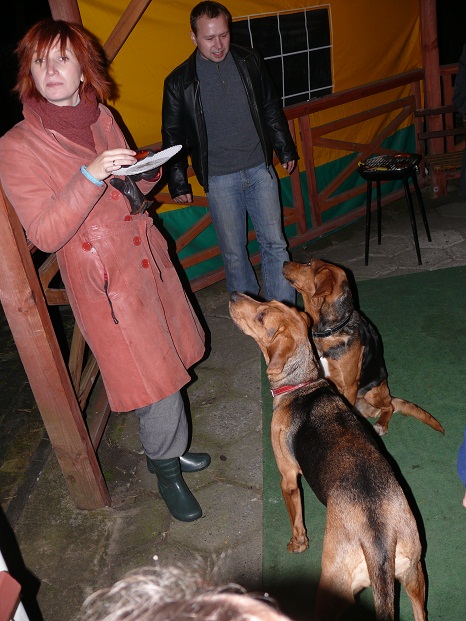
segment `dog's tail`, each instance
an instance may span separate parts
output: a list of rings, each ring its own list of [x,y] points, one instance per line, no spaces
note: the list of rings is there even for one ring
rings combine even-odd
[[[394,582],[395,566],[395,551],[396,545],[395,540],[391,541],[384,529],[384,525],[380,524],[378,529],[377,527],[378,535],[374,535],[374,540],[362,544],[364,554],[366,562],[373,595],[377,621],[393,621],[395,612],[395,586]]]
[[[398,411],[405,416],[412,416],[430,426],[437,431],[444,433],[444,429],[440,423],[428,412],[413,403],[397,397],[392,397],[391,402],[395,412]]]

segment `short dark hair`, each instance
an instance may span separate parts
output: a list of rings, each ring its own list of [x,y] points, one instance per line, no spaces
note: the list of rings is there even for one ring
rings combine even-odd
[[[205,16],[210,19],[214,19],[222,15],[227,19],[228,25],[231,28],[232,16],[228,9],[223,5],[217,2],[208,0],[198,3],[192,10],[190,16],[190,23],[192,32],[196,35],[197,33],[197,23],[198,19]]]

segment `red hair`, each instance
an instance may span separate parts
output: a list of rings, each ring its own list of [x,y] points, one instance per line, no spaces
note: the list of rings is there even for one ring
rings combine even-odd
[[[31,64],[35,58],[47,56],[53,43],[58,40],[63,55],[67,46],[71,47],[81,67],[83,75],[83,82],[80,88],[80,94],[84,93],[89,87],[93,87],[99,101],[105,101],[112,93],[112,82],[108,74],[108,65],[101,46],[96,38],[80,25],[59,20],[45,19],[33,25],[20,42],[16,50],[19,63],[19,68],[17,81],[14,91],[19,95],[20,99],[27,98],[43,99],[36,86],[31,74]]]

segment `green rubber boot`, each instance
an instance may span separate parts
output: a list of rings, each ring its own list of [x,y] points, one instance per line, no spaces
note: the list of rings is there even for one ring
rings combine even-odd
[[[202,516],[202,510],[198,502],[182,478],[179,458],[170,458],[172,459],[154,460],[149,460],[152,468],[150,470],[156,474],[158,481],[158,489],[170,512],[174,518],[184,522],[189,522],[197,520]]]
[[[187,452],[179,458],[180,464],[181,472],[195,472],[203,470],[209,466],[211,462],[211,458],[209,454],[205,453],[193,453]],[[156,472],[151,459],[146,455],[147,465],[148,470],[154,475]]]

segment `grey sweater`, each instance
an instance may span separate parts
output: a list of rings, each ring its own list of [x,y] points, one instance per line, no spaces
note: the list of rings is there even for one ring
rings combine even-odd
[[[206,125],[208,140],[208,156],[209,176],[225,175],[254,167],[264,162],[264,157],[257,132],[254,125],[245,90],[242,81],[231,54],[227,55],[223,61],[218,63],[205,59],[198,53],[196,59],[196,69],[200,84],[201,99]]]

